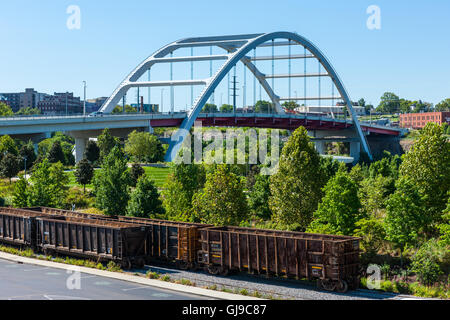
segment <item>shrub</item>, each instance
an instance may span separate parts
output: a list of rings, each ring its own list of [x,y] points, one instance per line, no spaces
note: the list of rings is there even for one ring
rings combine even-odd
[[[169,282],[170,281],[170,277],[171,276],[166,275],[162,276],[161,280],[164,281]]]
[[[160,274],[159,274],[156,272],[154,272],[148,271],[146,275],[148,278],[153,279],[158,279],[160,278]]]
[[[448,255],[448,251],[435,240],[434,239],[429,241],[422,245],[422,246],[415,255],[412,260],[411,271],[415,272],[418,276],[421,283],[429,286],[435,283],[439,280],[440,275],[443,274],[440,264],[443,262],[445,256]]]

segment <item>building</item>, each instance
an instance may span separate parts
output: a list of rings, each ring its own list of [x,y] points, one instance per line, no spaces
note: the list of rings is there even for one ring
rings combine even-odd
[[[46,96],[43,100],[38,103],[38,107],[43,115],[54,115],[77,114],[83,114],[83,105],[79,97],[74,97],[73,93],[65,92],[67,93],[55,93],[51,96]]]
[[[142,104],[143,110],[143,112],[148,113],[158,113],[159,111],[159,105],[157,104]],[[131,104],[131,107],[135,108],[139,113],[140,111],[141,105],[133,104]]]
[[[343,110],[344,106],[340,106],[339,105],[335,106],[300,106],[294,109],[298,112],[301,113],[315,113],[326,114],[333,113],[336,115],[343,114]],[[364,107],[357,106],[353,106],[353,108],[358,116],[362,116],[366,113]]]
[[[432,122],[437,123],[440,125],[444,123],[450,123],[450,112],[430,112],[426,113],[416,113],[400,114],[400,128],[407,128],[420,129],[424,127],[427,123]]]
[[[23,108],[37,108],[39,102],[45,99],[45,97],[50,95],[44,93],[40,93],[36,91],[32,88],[26,88],[25,92],[13,93],[0,93],[0,95],[4,97],[8,103],[11,108],[13,112],[16,112]]]
[[[107,97],[98,97],[100,98],[91,99],[87,99],[86,102],[86,113],[90,113],[98,111],[106,100],[109,98]]]
[[[10,104],[7,98],[4,96],[0,94],[0,103],[7,104],[5,105],[10,106]]]

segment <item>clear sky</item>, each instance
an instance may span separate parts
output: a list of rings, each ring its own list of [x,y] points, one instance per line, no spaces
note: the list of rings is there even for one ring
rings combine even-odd
[[[41,92],[73,91],[77,96],[82,96],[82,81],[86,80],[88,84],[88,97],[109,96],[114,89],[135,66],[157,49],[177,39],[194,36],[199,36],[290,31],[299,33],[312,41],[324,52],[340,75],[353,100],[363,97],[369,102],[378,104],[380,96],[386,91],[392,91],[401,97],[413,100],[421,99],[435,104],[450,96],[450,0],[415,1],[407,0],[347,0],[343,1],[329,0],[313,1],[294,0],[260,1],[250,0],[193,0],[187,1],[89,0],[19,0],[9,1],[3,0],[0,5],[0,92],[18,92],[30,86]],[[70,5],[78,5],[81,11],[81,30],[69,30],[65,24],[70,15],[65,12]],[[381,30],[368,30],[366,23],[370,15],[365,12],[370,5],[377,5],[381,10]],[[184,93],[185,97],[179,104],[184,106],[188,93]],[[164,99],[168,99],[166,90]]]

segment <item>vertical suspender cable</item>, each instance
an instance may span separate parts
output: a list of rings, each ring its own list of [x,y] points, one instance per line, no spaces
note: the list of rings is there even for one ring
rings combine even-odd
[[[174,109],[174,88],[172,84],[170,88],[171,102],[171,112],[173,115]],[[173,78],[173,64],[171,61],[170,66],[170,79],[172,82]],[[173,57],[173,52],[171,52],[171,57]]]
[[[151,87],[149,87],[148,90],[148,102],[150,109],[150,111],[152,111],[151,104]],[[151,71],[149,68],[148,73],[148,80],[150,83],[151,79]]]
[[[274,51],[274,39],[272,39],[272,74],[273,76],[275,73],[275,68]],[[272,75],[272,89],[273,94],[275,94],[275,79]],[[271,106],[271,108],[270,113],[274,112],[273,111],[274,106],[272,101]]]
[[[289,83],[288,85],[289,87],[288,91],[289,89],[288,97],[290,98],[292,96],[291,93],[291,41],[289,38],[289,53],[288,62],[289,72],[288,70],[289,75],[288,79]]]
[[[321,79],[320,75],[321,69],[321,64],[319,59],[318,61],[318,85],[319,101],[319,107],[321,107]]]
[[[253,81],[253,105],[255,108],[256,102],[256,76],[254,76]],[[256,47],[254,50],[254,65],[256,71],[256,64],[257,66],[256,57]]]
[[[194,76],[194,65],[192,60],[191,62],[191,80],[193,80]],[[193,85],[191,85],[191,94],[190,92],[191,96],[191,108],[193,108],[193,94],[194,96],[193,89]],[[194,52],[193,53],[193,49],[191,46],[191,56],[193,56]]]
[[[247,66],[243,65],[244,75],[243,74],[244,79],[243,90],[243,108],[247,107],[246,106],[246,98],[247,82],[246,80],[247,76],[246,71],[246,67]]]
[[[306,109],[306,105],[307,89],[306,72],[307,65],[306,64],[306,57],[307,51],[305,46],[304,48],[304,101],[305,111]]]
[[[211,96],[211,100],[210,100],[213,105],[215,102],[215,92],[214,90]],[[212,60],[210,60],[210,79],[212,76],[213,63]],[[213,48],[211,45],[210,50],[210,55],[211,57],[213,52]]]

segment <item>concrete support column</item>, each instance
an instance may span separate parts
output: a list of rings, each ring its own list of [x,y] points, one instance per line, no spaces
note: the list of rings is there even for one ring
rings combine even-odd
[[[359,142],[350,142],[350,156],[354,158],[354,164],[358,163],[360,159],[361,149],[361,143]]]
[[[75,162],[77,163],[83,159],[86,147],[87,139],[85,138],[75,138]]]
[[[325,142],[323,141],[315,141],[315,144],[317,152],[321,155],[325,155],[326,153]]]

